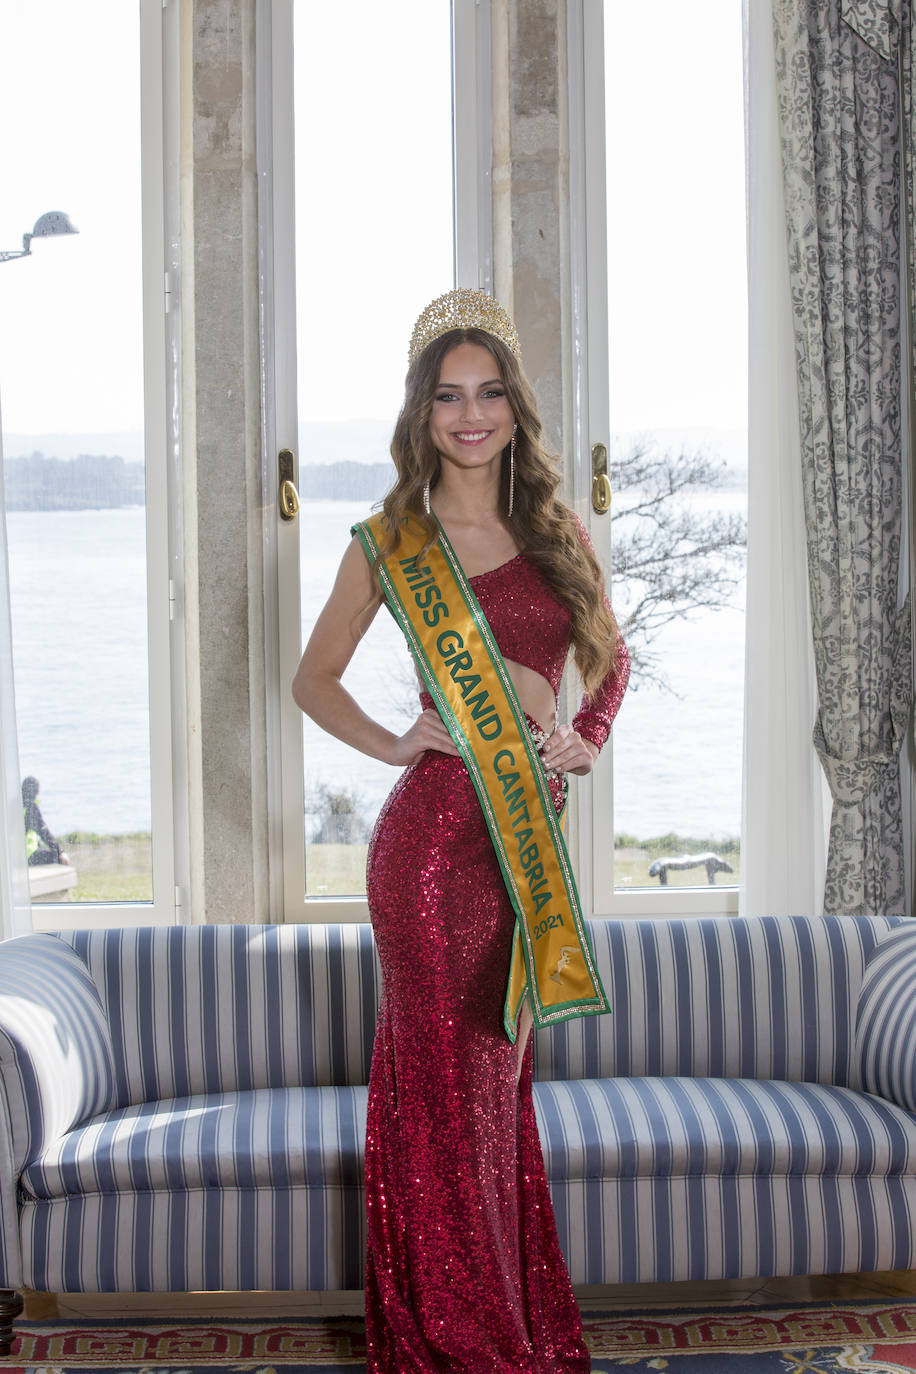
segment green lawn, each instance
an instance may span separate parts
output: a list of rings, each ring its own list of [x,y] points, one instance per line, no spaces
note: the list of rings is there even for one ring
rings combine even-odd
[[[367,845],[325,844],[306,844],[307,897],[360,895],[365,895],[365,876]]]
[[[740,881],[740,848],[737,839],[700,839],[670,835],[644,841],[640,841],[627,836],[620,837],[621,843],[615,848],[614,877],[616,889],[641,888],[657,889],[661,886],[658,876],[650,878],[648,870],[655,859],[707,853],[713,853],[732,867],[733,873],[720,872],[715,875],[715,884],[722,887],[737,886]],[[708,886],[705,866],[686,870],[668,870],[668,887],[683,886]]]
[[[61,837],[72,864],[78,872],[78,883],[68,894],[69,901],[90,903],[152,901],[152,869],[151,836],[147,833],[103,836],[81,832]]]
[[[152,897],[151,837],[147,834],[103,836],[82,833],[63,837],[72,863],[80,876],[77,886],[68,894],[71,902],[114,902],[151,901]],[[619,889],[659,888],[658,877],[649,878],[648,868],[655,858],[712,851],[728,862],[735,872],[717,874],[717,886],[734,886],[740,881],[740,850],[736,840],[725,841],[669,835],[643,841],[624,835],[615,851],[615,887]],[[306,850],[308,896],[359,896],[364,894],[367,845],[309,844]],[[669,886],[706,886],[705,868],[669,872]]]
[[[615,849],[614,875],[616,888],[660,888],[658,877],[649,877],[649,867],[656,858],[712,852],[730,864],[735,872],[716,874],[716,886],[736,886],[740,880],[740,851],[736,840],[723,841],[669,835],[644,842],[625,837],[626,843]],[[306,851],[308,896],[343,895],[360,895],[365,893],[366,845],[309,844]],[[705,867],[679,871],[669,870],[668,886],[707,886],[707,877]]]

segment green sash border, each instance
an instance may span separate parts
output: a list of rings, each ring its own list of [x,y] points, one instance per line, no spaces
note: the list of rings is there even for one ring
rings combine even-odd
[[[526,991],[530,991],[535,1026],[546,1026],[582,1016],[611,1011],[590,948],[570,860],[540,759],[511,679],[489,625],[445,533],[440,528],[438,544],[461,597],[465,612],[479,633],[516,725],[558,862],[575,933],[596,995],[545,1006],[539,992],[536,963],[523,894],[519,890],[507,856],[504,842],[472,744],[456,718],[440,686],[434,670],[384,561],[378,564],[387,605],[406,638],[429,691],[472,778],[506,887],[517,915],[513,941],[513,953],[520,940],[527,977],[514,1006],[510,1008],[508,991],[503,1023],[511,1040],[516,1041],[519,1016]],[[385,517],[377,516],[352,527],[372,565],[378,560],[379,546],[375,528]]]

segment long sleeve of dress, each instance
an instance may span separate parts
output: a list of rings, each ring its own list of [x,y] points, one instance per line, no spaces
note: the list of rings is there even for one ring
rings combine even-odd
[[[592,696],[585,695],[578,711],[571,722],[573,728],[583,738],[591,742],[600,750],[606,742],[626,689],[630,672],[630,659],[625,643],[620,639],[616,666],[605,678]]]
[[[592,743],[600,750],[606,742],[626,689],[630,673],[630,659],[625,643],[620,639],[615,667],[610,671],[592,696],[584,695],[578,711],[571,721],[572,726],[582,738]],[[577,530],[581,541],[593,554],[594,548],[584,522],[576,515]],[[610,611],[612,606],[606,595],[605,601]]]

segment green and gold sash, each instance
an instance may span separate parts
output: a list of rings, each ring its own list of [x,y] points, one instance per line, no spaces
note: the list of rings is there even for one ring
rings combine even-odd
[[[506,666],[482,610],[443,531],[420,563],[418,556],[427,538],[420,523],[408,519],[402,527],[400,545],[379,567],[387,604],[406,638],[427,687],[472,778],[512,904],[517,914],[504,1015],[505,1030],[514,1043],[525,994],[529,991],[535,1024],[541,1026],[583,1015],[603,1013],[610,1009],[589,947],[572,870],[543,769]],[[381,513],[353,527],[371,561],[375,561],[387,528]]]

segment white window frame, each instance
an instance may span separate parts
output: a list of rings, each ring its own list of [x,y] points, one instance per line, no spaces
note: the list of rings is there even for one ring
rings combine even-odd
[[[179,62],[179,0],[139,0],[140,30],[143,338],[150,752],[153,901],[144,902],[82,903],[32,903],[32,925],[35,931],[176,924],[188,918],[185,881],[176,884],[176,856],[187,873],[186,824],[177,828],[187,808],[176,804],[175,785],[182,777],[184,708],[181,599],[177,397],[179,331],[177,301],[177,125]]]
[[[293,102],[293,0],[260,0],[257,9],[257,100],[260,238],[264,528],[264,595],[268,682],[279,684],[277,692],[268,693],[268,773],[270,856],[270,910],[284,922],[349,922],[369,919],[366,898],[306,897],[302,722],[298,712],[288,708],[289,687],[301,654],[299,533],[296,522],[283,523],[277,513],[277,454],[285,447],[298,456],[296,379],[295,208]],[[490,0],[452,0],[454,204],[455,281],[489,287],[493,276],[490,201]]]
[[[301,720],[284,702],[301,652],[299,612],[300,555],[298,527],[278,519],[276,461],[281,447],[297,452],[295,320],[294,133],[288,114],[293,102],[292,0],[260,0],[257,11],[258,164],[260,168],[260,215],[263,384],[264,593],[267,631],[267,677],[280,688],[268,698],[271,911],[286,922],[362,921],[369,915],[365,898],[305,897],[304,800]],[[610,520],[591,511],[591,446],[608,440],[610,428],[606,379],[608,366],[603,27],[603,5],[586,0],[569,0],[568,15],[570,158],[571,356],[574,424],[567,491],[605,561],[611,563]],[[490,0],[453,0],[453,103],[456,282],[492,289]],[[606,843],[613,810],[613,747],[609,744],[590,778],[578,782],[570,820],[571,846],[585,912],[602,917],[737,913],[738,889],[691,887],[613,891],[613,844]],[[571,682],[567,710],[575,710]]]
[[[269,910],[282,922],[306,922],[304,846],[296,843],[296,826],[304,827],[304,792],[302,734],[279,695],[288,693],[300,652],[299,601],[300,567],[298,522],[286,524],[279,519],[277,500],[277,454],[286,447],[296,455],[298,473],[295,239],[295,153],[293,111],[293,0],[259,0],[256,7],[256,116],[257,136],[262,406],[263,576],[266,681],[277,689],[267,694],[267,727]]]
[[[568,0],[570,192],[570,245],[572,293],[570,356],[572,360],[574,431],[572,438],[573,469],[570,475],[572,501],[586,524],[600,557],[613,567],[609,516],[595,516],[591,506],[591,445],[609,442],[608,360],[607,209],[604,80],[604,4],[586,0]],[[738,888],[686,886],[614,890],[613,796],[613,734],[591,776],[578,784],[578,804],[572,815],[573,848],[583,910],[597,917],[647,917],[679,915],[738,915]]]
[[[492,293],[493,285],[492,177],[491,155],[492,139],[491,0],[452,0],[452,98],[453,132],[455,283],[460,286],[474,286]]]

